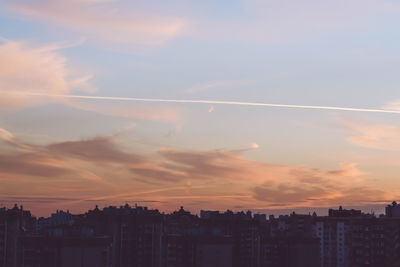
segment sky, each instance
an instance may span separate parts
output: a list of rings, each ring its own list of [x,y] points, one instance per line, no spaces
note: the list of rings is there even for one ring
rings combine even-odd
[[[1,0],[0,9],[0,205],[21,204],[38,216],[46,216],[57,209],[82,212],[95,206],[137,204],[169,212],[182,206],[197,214],[201,209],[216,210],[250,210],[261,213],[278,214],[293,211],[306,212],[315,210],[323,212],[329,207],[356,207],[368,211],[382,212],[382,206],[400,198],[400,113],[400,33],[400,2],[391,0],[263,0],[180,1],[58,0]],[[310,108],[252,105],[242,103],[261,103],[315,107]],[[317,107],[339,107],[335,110]]]

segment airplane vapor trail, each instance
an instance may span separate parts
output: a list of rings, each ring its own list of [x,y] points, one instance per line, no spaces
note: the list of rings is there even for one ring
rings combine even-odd
[[[123,97],[101,96],[76,95],[54,94],[37,93],[27,92],[21,92],[20,94],[28,95],[33,96],[52,97],[61,98],[80,99],[97,100],[120,101],[144,102],[163,103],[203,104],[222,105],[233,105],[250,106],[273,107],[287,108],[304,109],[331,110],[343,111],[364,112],[385,113],[400,114],[400,110],[377,109],[361,108],[346,107],[330,106],[308,105],[277,104],[271,103],[249,102],[230,101],[214,100],[201,100],[179,99],[171,99],[149,98]]]

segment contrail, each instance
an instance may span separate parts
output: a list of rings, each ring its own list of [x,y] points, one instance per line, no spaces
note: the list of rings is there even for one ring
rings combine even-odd
[[[123,97],[101,96],[76,95],[54,94],[35,93],[27,92],[21,92],[17,94],[20,94],[34,96],[53,97],[60,98],[81,99],[96,100],[119,101],[145,102],[162,103],[176,103],[199,104],[226,105],[256,106],[267,107],[277,107],[284,108],[305,109],[330,110],[344,111],[363,112],[383,113],[400,114],[400,110],[376,109],[360,108],[346,107],[330,106],[308,105],[277,104],[273,103],[247,102],[230,101],[214,100],[201,100],[179,99],[171,99],[149,98]]]

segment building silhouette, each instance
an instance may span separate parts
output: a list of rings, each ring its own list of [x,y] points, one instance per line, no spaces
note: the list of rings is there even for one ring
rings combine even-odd
[[[378,217],[373,214],[365,214],[358,210],[330,209],[327,216],[319,216],[315,214],[295,214],[267,217],[262,214],[254,214],[250,212],[216,211],[201,211],[199,216],[191,214],[182,207],[177,211],[167,214],[144,207],[126,205],[118,207],[95,208],[83,214],[76,215],[59,210],[47,218],[35,218],[21,207],[16,206],[12,209],[0,208],[0,267],[124,267],[295,267],[323,267],[400,266],[400,216],[398,216],[398,205],[394,202],[386,208],[386,214]]]

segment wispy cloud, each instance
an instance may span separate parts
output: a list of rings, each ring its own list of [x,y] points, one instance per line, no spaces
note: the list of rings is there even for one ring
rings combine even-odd
[[[114,116],[162,121],[173,121],[178,120],[184,108],[159,105],[134,105],[136,106],[112,103],[90,102],[80,99],[53,97],[51,95],[63,94],[65,96],[70,96],[72,92],[80,92],[93,93],[98,89],[91,82],[92,74],[78,72],[72,65],[66,57],[62,55],[61,50],[70,44],[63,43],[44,45],[39,46],[25,41],[15,41],[5,40],[0,45],[0,112],[7,112],[22,108],[40,105],[55,102],[61,104],[110,116]],[[32,94],[40,94],[48,96],[44,98],[32,98]],[[28,94],[24,93],[27,91],[31,92]]]
[[[0,141],[2,141],[7,144],[16,149],[19,149],[28,151],[32,149],[31,146],[27,145],[22,143],[17,140],[16,139],[12,133],[2,128],[0,128]]]
[[[0,154],[0,173],[4,174],[8,174],[30,176],[42,177],[47,178],[62,176],[73,173],[69,168],[62,166],[61,162],[57,162],[56,160],[52,160],[46,156],[42,156],[37,154],[34,156],[30,154],[8,155],[4,155]]]
[[[4,129],[0,128],[0,139],[1,139],[8,142],[12,142],[14,138],[13,134],[8,131]]]
[[[341,162],[340,165],[340,170],[328,171],[327,174],[334,176],[354,177],[359,177],[365,174],[365,173],[359,170],[356,163],[352,162]]]
[[[46,147],[50,153],[61,156],[72,157],[87,161],[94,163],[120,163],[118,164],[129,163],[131,164],[143,162],[142,158],[133,154],[127,153],[120,150],[114,143],[112,138],[104,138],[97,138],[85,140],[63,142],[59,143],[51,144]]]
[[[389,199],[394,196],[379,188],[365,184],[360,178],[354,179],[354,175],[362,172],[358,170],[355,172],[352,166],[350,169],[346,169],[331,171],[325,173],[314,170],[303,170],[299,172],[295,168],[293,173],[295,179],[291,182],[271,182],[258,185],[253,188],[254,198],[265,203],[270,207],[278,206],[283,207],[291,207],[291,208],[304,206],[313,207],[317,207],[341,205],[368,205],[376,203],[377,200],[385,199]]]
[[[6,111],[17,108],[35,105],[42,103],[51,99],[33,99],[29,96],[18,94],[19,91],[27,90],[38,93],[54,94],[68,94],[72,90],[78,90],[86,91],[90,88],[94,90],[88,80],[87,76],[77,76],[73,70],[68,66],[66,57],[57,52],[64,47],[64,44],[54,44],[46,46],[36,46],[26,42],[16,41],[3,41],[0,45],[0,81],[0,111]],[[60,102],[60,99],[55,100]]]
[[[390,102],[386,104],[385,104],[383,108],[385,109],[400,110],[400,101],[392,101]]]
[[[197,9],[193,10],[193,3],[170,2],[167,7],[162,9],[150,8],[140,1],[108,1],[74,0],[67,1],[57,0],[40,0],[36,1],[20,0],[14,0],[7,3],[9,13],[13,13],[31,21],[38,21],[58,30],[63,29],[78,34],[96,43],[138,45],[161,45],[178,36],[187,36],[210,40],[223,40],[273,44],[300,42],[307,42],[316,38],[320,38],[325,33],[364,28],[373,23],[377,17],[397,16],[400,6],[395,1],[383,0],[324,1],[306,0],[299,1],[289,0],[275,2],[271,1],[245,0],[241,1],[233,19],[228,8],[219,17],[211,16],[218,4],[210,3],[196,3]],[[163,1],[155,1],[154,6],[162,5]]]
[[[174,17],[163,14],[155,14],[140,9],[140,4],[137,3],[136,8],[131,8],[122,2],[114,1],[70,0],[72,1],[52,0],[29,1],[23,0],[9,2],[8,9],[13,12],[21,15],[22,18],[42,22],[50,27],[57,26],[79,34],[83,37],[111,44],[158,45],[162,44],[170,39],[179,35],[184,31],[187,21],[180,17]]]
[[[227,150],[195,151],[170,148],[164,148],[154,153],[133,152],[123,150],[113,137],[98,137],[90,139],[61,142],[44,145],[30,145],[13,138],[11,133],[3,129],[3,140],[12,138],[16,144],[14,151],[1,151],[0,156],[0,173],[2,177],[3,186],[0,192],[1,196],[6,199],[5,195],[12,197],[25,194],[30,196],[52,198],[60,197],[76,199],[69,202],[61,201],[65,205],[80,205],[88,199],[96,199],[109,202],[141,198],[145,201],[149,199],[162,202],[165,208],[178,203],[188,205],[197,201],[211,202],[217,200],[222,209],[238,205],[251,205],[255,207],[273,207],[278,203],[284,207],[295,207],[303,205],[316,206],[336,204],[340,202],[347,205],[367,202],[376,199],[389,199],[391,194],[369,185],[362,178],[367,174],[358,168],[356,163],[340,163],[338,169],[330,170],[299,166],[278,165],[246,159],[243,154],[248,150]],[[19,187],[11,196],[8,192],[23,182],[26,187]],[[31,151],[23,151],[16,148],[23,145],[31,147]],[[225,190],[230,187],[229,195]],[[39,186],[45,181],[45,187]]]
[[[359,122],[351,121],[348,120],[344,122],[344,128],[348,131],[350,136],[347,137],[347,141],[352,144],[363,147],[374,149],[397,151],[400,151],[400,127],[392,125],[376,124],[371,124]]]

